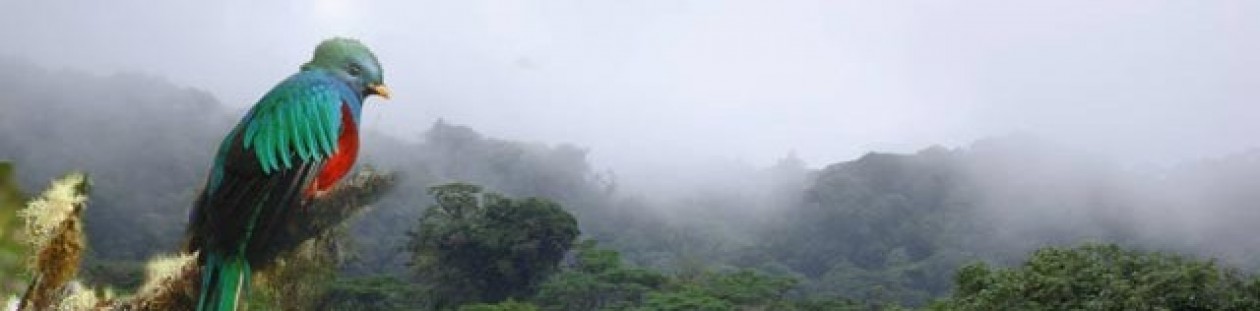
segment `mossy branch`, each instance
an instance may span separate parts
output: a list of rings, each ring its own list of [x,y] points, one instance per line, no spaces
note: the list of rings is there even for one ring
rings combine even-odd
[[[28,204],[20,213],[26,223],[25,232],[32,250],[28,261],[33,280],[18,304],[18,310],[193,310],[200,281],[200,274],[193,254],[180,254],[152,259],[148,264],[145,283],[136,294],[128,297],[113,297],[108,291],[102,294],[75,281],[79,263],[86,247],[82,223],[83,210],[87,207],[87,196],[90,183],[84,174],[72,173],[58,180],[40,197]],[[293,250],[303,243],[322,236],[358,214],[396,184],[396,175],[389,173],[379,173],[369,168],[362,170],[349,180],[310,204],[310,209],[293,214],[293,218],[283,230],[276,248],[282,250]],[[297,254],[291,251],[280,251],[277,261]]]
[[[80,173],[72,173],[52,183],[51,187],[19,213],[25,224],[25,235],[28,239],[29,249],[33,250],[27,261],[28,267],[33,273],[33,280],[18,307],[23,310],[46,310],[53,307],[54,302],[60,304],[66,301],[60,294],[67,284],[77,273],[79,262],[85,248],[85,239],[83,234],[81,216],[86,204],[89,185],[87,177]]]

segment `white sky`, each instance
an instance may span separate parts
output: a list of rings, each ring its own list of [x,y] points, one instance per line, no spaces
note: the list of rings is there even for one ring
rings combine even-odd
[[[395,100],[366,107],[366,127],[413,138],[438,118],[470,126],[491,136],[549,143],[572,143],[590,148],[598,166],[618,168],[718,160],[768,164],[792,150],[815,166],[850,159],[867,151],[913,151],[931,144],[962,146],[980,138],[1017,132],[1034,134],[1088,151],[1130,161],[1159,163],[1229,154],[1260,146],[1260,2],[1252,1],[686,1],[571,0],[567,1],[136,1],[0,1],[0,55],[29,59],[47,66],[106,74],[122,71],[161,75],[180,85],[208,90],[228,105],[244,108],[307,60],[316,42],[336,34],[360,38],[378,53]]]

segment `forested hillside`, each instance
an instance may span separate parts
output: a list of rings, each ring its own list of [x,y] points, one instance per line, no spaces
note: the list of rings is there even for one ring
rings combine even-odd
[[[962,148],[930,147],[913,154],[874,153],[815,169],[790,156],[767,168],[748,167],[713,179],[711,186],[656,194],[625,186],[611,172],[595,167],[582,146],[499,140],[465,126],[439,120],[420,137],[398,138],[366,132],[360,164],[401,175],[400,185],[353,223],[346,237],[351,256],[340,261],[326,297],[329,305],[379,302],[371,308],[465,307],[469,310],[591,310],[730,310],[734,308],[825,310],[878,308],[896,305],[984,310],[1018,296],[981,291],[982,287],[1027,281],[1020,270],[997,270],[1003,267],[1036,266],[1062,252],[1100,252],[1164,270],[1215,257],[1222,266],[1190,264],[1186,271],[1211,274],[1214,293],[1254,299],[1256,291],[1249,274],[1260,265],[1254,224],[1259,223],[1260,151],[1158,169],[1139,169],[1031,137],[1013,136],[983,140]],[[140,262],[155,254],[174,251],[218,140],[241,113],[217,102],[210,94],[141,75],[98,76],[50,70],[7,59],[0,66],[0,161],[12,161],[23,189],[28,193],[44,187],[51,178],[72,169],[88,172],[94,186],[86,218],[90,252],[84,271],[89,280],[125,289],[137,285]],[[532,263],[527,270],[475,276],[440,263],[447,242]],[[431,208],[445,204],[430,194],[442,190],[462,195],[478,194],[482,201],[458,209],[521,212],[491,219],[435,217]],[[487,223],[499,228],[536,215],[543,225],[475,236],[450,235],[446,230]],[[1114,243],[1140,252],[1101,248],[1035,250],[1051,246],[1068,247],[1087,242]],[[542,253],[517,258],[522,248],[539,249],[540,236],[558,244]],[[431,188],[456,181],[472,188]],[[512,304],[476,306],[477,302],[495,303],[511,298]],[[989,266],[969,266],[957,280],[959,268],[982,261]],[[475,244],[481,238],[501,244]],[[539,232],[516,237],[512,232]]]

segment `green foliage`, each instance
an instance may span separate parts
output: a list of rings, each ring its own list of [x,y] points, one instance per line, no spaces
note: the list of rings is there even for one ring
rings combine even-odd
[[[797,281],[790,278],[771,277],[751,270],[742,270],[732,273],[718,274],[705,281],[704,288],[708,294],[738,305],[755,305],[782,300],[787,292],[794,287]]]
[[[522,299],[532,296],[541,282],[553,272],[579,233],[576,220],[555,203],[539,198],[511,199],[492,193],[481,194],[480,186],[456,183],[430,188],[438,204],[424,213],[408,247],[413,255],[413,268],[424,282],[431,285],[431,295],[436,307],[443,308],[470,302],[497,302],[512,298]]]
[[[457,309],[459,311],[539,311],[538,307],[530,303],[518,302],[509,299],[509,300],[502,302],[490,304],[474,304],[464,305]]]
[[[25,202],[26,196],[21,190],[16,178],[16,174],[14,166],[10,162],[0,161],[0,207],[3,207],[5,211],[14,211],[11,215],[7,214],[1,220],[10,221],[16,217],[15,209],[20,209]],[[8,222],[3,222],[3,224],[11,224]],[[11,228],[7,226],[4,228]]]
[[[655,310],[659,308],[670,310],[685,310],[691,308],[722,310],[729,307],[733,310],[851,310],[864,309],[864,305],[853,302],[847,299],[835,297],[793,297],[788,294],[795,288],[799,280],[788,277],[774,276],[753,270],[744,269],[730,272],[716,272],[706,271],[697,277],[690,279],[673,279],[670,285],[661,291],[649,296],[645,305],[646,310]],[[877,309],[886,309],[886,306],[878,306]]]
[[[25,266],[24,262],[27,250],[26,244],[20,238],[22,225],[17,213],[25,203],[26,197],[18,187],[13,166],[7,162],[0,161],[0,297],[6,297],[11,294],[16,294],[23,290],[23,285],[29,276],[25,273]]]
[[[884,308],[873,308],[870,306],[847,299],[839,298],[828,298],[815,297],[811,298],[792,300],[792,308],[783,308],[778,310],[815,311],[866,311],[874,309],[890,311],[895,310],[901,310],[902,308],[891,306]]]
[[[380,310],[384,311],[397,310],[413,310],[422,309],[423,303],[419,297],[423,297],[423,292],[414,284],[389,276],[377,276],[373,277],[339,279],[333,282],[321,302],[321,307],[314,309],[333,310]]]
[[[599,310],[623,310],[639,305],[646,294],[659,289],[667,282],[666,276],[656,272],[640,268],[624,267],[618,252],[597,248],[595,241],[586,241],[578,245],[575,253],[576,261],[573,265],[554,275],[543,284],[535,300],[544,310],[570,311]]]
[[[779,263],[807,278],[802,287],[809,294],[835,295],[865,301],[919,304],[948,291],[950,285],[948,273],[968,259],[970,251],[961,241],[974,240],[983,226],[974,223],[970,207],[956,200],[954,186],[959,178],[953,163],[954,157],[937,149],[913,155],[869,154],[856,161],[834,165],[820,172],[814,185],[804,193],[802,205],[789,212],[777,230],[763,239],[760,246],[747,250],[758,257],[748,264]]]
[[[580,244],[575,251],[575,262],[545,282],[534,301],[542,310],[569,311],[604,310],[843,310],[860,306],[842,299],[819,299],[797,300],[786,296],[798,281],[792,278],[771,276],[751,270],[741,270],[730,272],[699,271],[695,276],[667,275],[647,269],[625,266],[616,251],[597,248],[594,241],[587,241]]]
[[[732,303],[696,290],[685,290],[673,292],[656,292],[649,294],[643,306],[635,310],[650,311],[731,311],[736,309]]]
[[[1074,248],[1049,247],[1037,251],[1021,266],[1008,269],[991,268],[982,262],[961,268],[956,279],[956,291],[951,298],[934,306],[937,310],[1260,310],[1260,280],[1248,280],[1234,271],[1217,267],[1213,261],[1200,261],[1163,253],[1126,250],[1114,245],[1090,244]]]

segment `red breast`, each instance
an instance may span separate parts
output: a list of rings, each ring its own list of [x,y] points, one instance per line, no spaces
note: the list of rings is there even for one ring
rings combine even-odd
[[[349,106],[342,104],[341,115],[341,132],[338,139],[336,150],[324,163],[316,179],[311,185],[307,192],[308,197],[330,189],[350,171],[356,161],[359,144],[357,126],[354,120]]]

